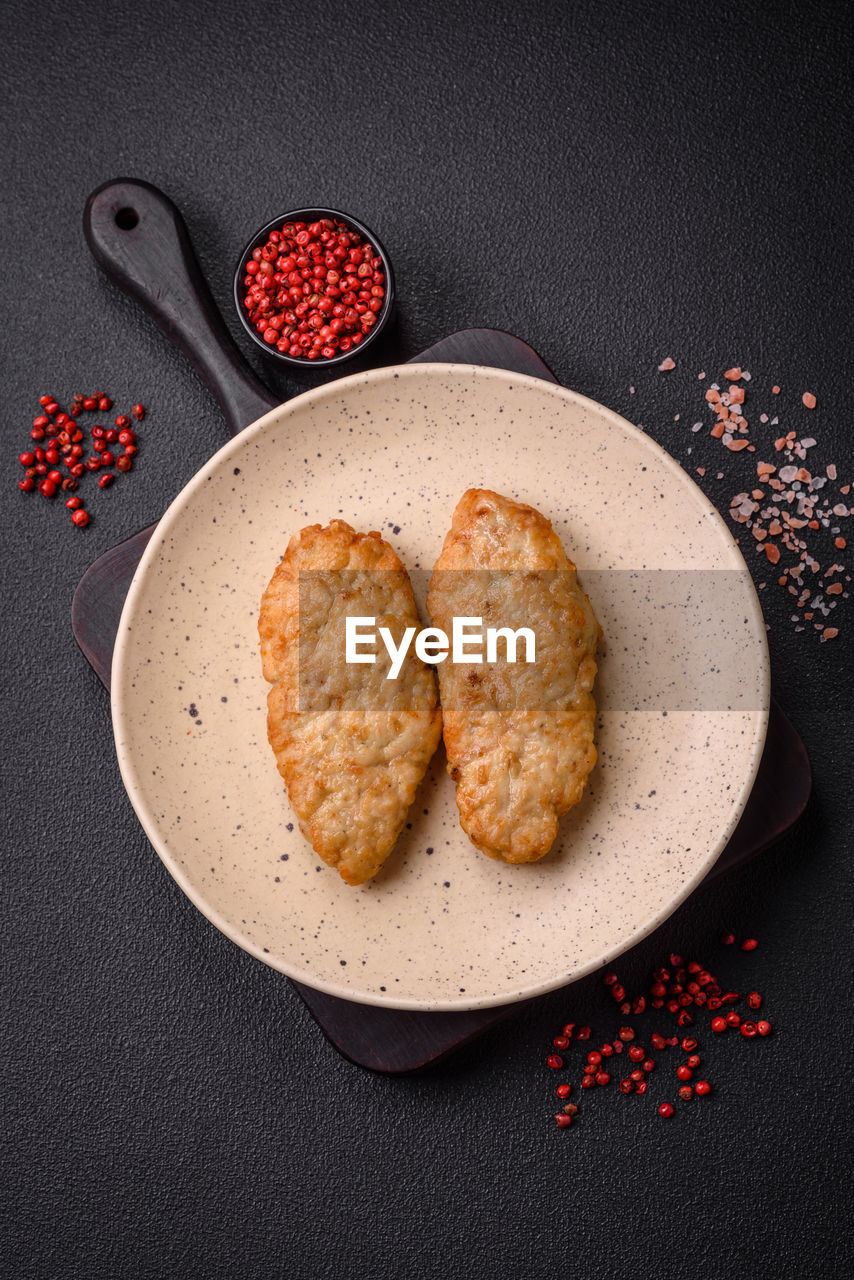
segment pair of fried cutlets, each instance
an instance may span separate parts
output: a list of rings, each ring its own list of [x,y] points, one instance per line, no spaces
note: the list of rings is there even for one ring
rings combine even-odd
[[[433,623],[451,636],[454,617],[481,617],[486,627],[534,630],[537,660],[509,662],[509,647],[498,648],[495,662],[473,665],[444,661],[438,665],[440,708],[434,672],[409,649],[397,679],[387,679],[390,661],[381,650],[372,664],[345,661],[345,618],[373,617],[398,645],[407,627],[420,627],[409,576],[392,548],[376,533],[358,533],[342,520],[307,528],[294,535],[262,598],[259,625],[264,676],[273,686],[268,696],[268,736],[301,828],[319,856],[353,886],[374,877],[392,849],[443,731],[462,827],[480,852],[512,864],[542,859],[556,838],[559,818],[578,802],[595,761],[593,685],[600,628],[550,521],[533,508],[487,490],[470,489],[461,498],[432,577],[427,606]]]

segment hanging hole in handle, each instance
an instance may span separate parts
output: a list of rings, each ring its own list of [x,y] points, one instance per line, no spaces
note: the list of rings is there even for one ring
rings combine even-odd
[[[115,223],[121,229],[126,231],[131,230],[137,226],[139,221],[139,216],[135,209],[128,207],[123,207],[118,210],[115,215]]]

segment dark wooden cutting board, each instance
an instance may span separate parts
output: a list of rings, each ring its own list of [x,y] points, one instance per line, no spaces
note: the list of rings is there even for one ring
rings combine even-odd
[[[90,197],[84,226],[90,246],[103,269],[151,314],[173,343],[185,352],[216,394],[231,432],[241,429],[277,403],[249,369],[224,326],[199,270],[181,215],[158,189],[128,179],[107,184]],[[521,1007],[517,1004],[476,1011],[429,1013],[392,1010],[349,1002],[293,983],[330,1042],[348,1059],[370,1069],[391,1073],[411,1072],[436,1062]],[[806,807],[811,788],[810,766],[802,740],[777,704],[772,702],[767,740],[752,795],[733,836],[707,878],[722,874],[770,846],[791,827]],[[108,690],[112,653],[126,594],[143,551],[154,530],[153,524],[101,556],[81,579],[72,603],[72,625],[77,644]],[[552,373],[534,351],[517,337],[495,330],[469,329],[448,337],[414,358],[415,362],[455,362],[498,367],[556,382]],[[119,227],[114,214],[131,206],[139,215],[131,234]]]

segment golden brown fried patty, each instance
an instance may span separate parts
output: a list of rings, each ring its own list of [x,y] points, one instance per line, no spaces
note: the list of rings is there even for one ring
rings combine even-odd
[[[263,596],[259,619],[263,673],[273,686],[268,696],[268,736],[302,831],[320,857],[353,886],[374,876],[394,845],[416,791],[438,743],[442,727],[434,673],[409,650],[397,680],[385,679],[390,663],[383,644],[377,646],[375,664],[348,664],[345,660],[345,617],[375,616],[377,628],[387,626],[398,643],[406,626],[420,626],[408,574],[392,548],[376,533],[358,533],[340,519],[325,527],[313,525],[294,535]]]
[[[588,600],[578,585],[576,573],[549,521],[538,510],[487,490],[472,489],[461,497],[432,578],[427,602],[432,621],[450,634],[454,616],[482,617],[484,627],[532,628],[536,639],[536,662],[528,665],[520,643],[515,664],[507,663],[504,642],[499,642],[497,664],[455,665],[449,657],[438,669],[448,770],[457,785],[457,800],[462,826],[479,851],[510,863],[532,862],[545,856],[557,835],[558,819],[578,802],[595,761],[594,732],[595,706],[591,691],[597,670],[594,654],[601,633]]]

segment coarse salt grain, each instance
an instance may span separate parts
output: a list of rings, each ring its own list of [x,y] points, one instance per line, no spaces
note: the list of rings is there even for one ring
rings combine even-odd
[[[838,476],[836,464],[828,464],[825,475],[814,475],[802,465],[809,449],[817,447],[817,440],[810,435],[799,439],[795,429],[773,439],[774,452],[785,454],[779,472],[774,464],[761,460],[756,463],[756,477],[777,496],[771,500],[780,504],[758,509],[764,494],[762,490],[738,494],[730,501],[729,518],[749,529],[757,552],[764,552],[767,561],[776,566],[786,552],[798,562],[782,568],[778,583],[797,596],[797,587],[788,584],[790,579],[803,588],[803,574],[818,574],[822,568],[803,539],[796,536],[795,530],[819,532],[825,529],[838,536],[839,528],[830,528],[833,517],[846,518],[854,513],[854,507],[821,498],[821,490]],[[713,381],[703,397],[716,418],[708,433],[731,453],[756,452],[757,445],[749,440],[750,423],[745,409],[746,383],[752,379],[750,373],[735,364],[724,372],[724,387]],[[825,618],[841,599],[849,599],[839,582],[826,590],[830,600],[821,595],[810,604],[808,590],[797,601],[797,608],[810,610],[802,617],[811,622],[815,613]],[[803,406],[813,410],[818,400],[811,391],[802,395]],[[670,356],[658,367],[663,371],[676,367]],[[795,631],[803,631],[800,614],[794,614]],[[817,622],[812,625],[825,639],[825,623]],[[837,536],[834,547],[845,550],[846,539]],[[764,425],[769,423],[769,415],[763,411],[757,418]],[[852,487],[848,484],[839,487],[840,495],[847,496]],[[702,430],[702,421],[690,425],[694,435]],[[700,465],[694,469],[698,476],[705,477],[708,470]],[[770,418],[770,425],[779,429],[779,416]],[[781,388],[775,383],[771,393],[779,396]],[[703,371],[698,374],[698,381],[704,381],[708,375]],[[724,479],[724,472],[717,472],[716,479]],[[834,627],[827,638],[839,633]],[[680,421],[682,414],[676,414],[673,421]]]

